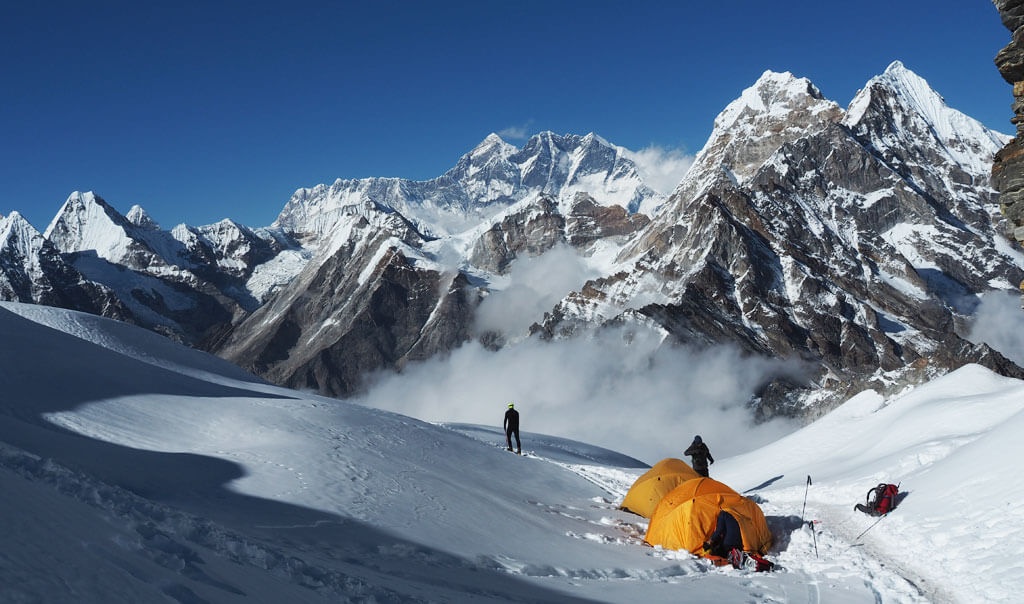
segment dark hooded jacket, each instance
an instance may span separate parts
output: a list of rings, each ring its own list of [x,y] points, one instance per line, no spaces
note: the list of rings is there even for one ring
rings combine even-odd
[[[684,455],[692,457],[692,467],[699,475],[707,477],[709,473],[708,468],[709,462],[714,464],[714,460],[707,446],[702,441],[701,437],[698,434],[694,439],[691,445],[684,451]]]
[[[738,521],[729,513],[723,510],[718,515],[715,529],[708,541],[710,553],[717,556],[724,557],[728,556],[730,550],[734,548],[742,550],[743,546],[741,530]]]

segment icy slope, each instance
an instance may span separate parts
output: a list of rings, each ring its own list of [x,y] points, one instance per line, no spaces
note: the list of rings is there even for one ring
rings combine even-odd
[[[1024,588],[1024,565],[1015,555],[1024,549],[1024,482],[1016,463],[1023,450],[1019,436],[1024,425],[1024,383],[1003,377],[972,364],[889,401],[870,392],[862,393],[810,426],[761,449],[723,461],[715,467],[726,482],[745,488],[771,482],[761,493],[775,504],[798,507],[807,492],[807,519],[821,519],[820,529],[838,540],[851,541],[868,528],[855,551],[843,546],[826,557],[843,559],[861,550],[918,579],[917,584],[937,601],[1014,602]],[[882,482],[900,483],[904,497],[898,508],[873,528],[874,519],[852,510],[854,504],[863,501],[868,489]],[[812,476],[813,486],[806,485],[806,476]]]
[[[817,423],[752,455],[717,460],[711,474],[759,498],[778,541],[770,556],[783,567],[771,575],[713,568],[688,554],[643,546],[644,519],[615,509],[630,484],[645,469],[621,454],[558,437],[524,433],[524,457],[506,453],[496,426],[441,425],[265,385],[216,360],[151,338],[151,334],[85,315],[6,303],[0,309],[4,347],[0,348],[0,474],[5,530],[0,568],[0,600],[108,602],[376,601],[675,602],[685,593],[687,601],[868,602],[964,601],[964,579],[912,564],[941,556],[945,568],[971,564],[970,582],[984,583],[993,602],[1021,587],[1001,550],[1020,550],[1019,536],[999,522],[975,522],[999,507],[1003,518],[1018,513],[1021,488],[1005,454],[1007,433],[1018,427],[1022,385],[971,367],[886,405],[866,394]],[[898,510],[851,548],[851,541],[872,521],[850,511],[868,485],[899,476],[908,495]],[[964,514],[955,487],[970,468],[990,507]],[[815,475],[806,512],[821,522],[816,536],[798,522],[806,474]],[[963,534],[985,548],[975,557],[963,556]],[[981,471],[973,465],[975,455],[989,459]]]

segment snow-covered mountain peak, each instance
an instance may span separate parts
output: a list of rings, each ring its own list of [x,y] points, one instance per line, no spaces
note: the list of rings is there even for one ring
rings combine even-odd
[[[721,131],[748,124],[753,120],[776,119],[787,120],[795,110],[809,110],[815,114],[825,111],[834,111],[836,107],[834,103],[825,99],[817,87],[806,78],[799,78],[788,72],[765,71],[753,85],[743,91],[739,98],[729,104],[715,120],[715,131]]]
[[[946,106],[944,99],[930,87],[926,80],[905,67],[901,61],[893,61],[882,74],[871,78],[850,103],[845,120],[847,124],[852,126],[861,122],[871,106],[872,100],[880,95],[888,95],[896,98],[908,109],[916,110],[934,121],[943,111]]]
[[[505,141],[497,134],[493,132],[489,134],[471,151],[469,155],[476,155],[488,152],[496,148],[514,147]]]
[[[507,169],[508,158],[518,151],[515,146],[506,142],[495,133],[491,133],[471,151],[460,158],[455,167],[450,170],[446,175],[456,179],[463,179],[472,177],[481,172],[501,174],[502,171]]]
[[[911,139],[917,141],[916,147],[920,148],[922,143],[954,162],[969,175],[987,180],[993,156],[1011,138],[986,127],[978,121],[947,105],[943,97],[930,86],[926,80],[898,61],[893,61],[883,74],[869,80],[851,102],[843,122],[850,129],[884,155],[896,148],[904,148]],[[908,165],[911,159],[905,158],[896,165]],[[929,162],[921,162],[923,170]]]
[[[692,167],[677,190],[683,198],[693,198],[712,183],[724,177],[739,182],[749,179],[781,145],[821,130],[842,119],[843,111],[835,102],[824,98],[818,88],[806,78],[799,78],[790,73],[765,71],[754,84],[746,89],[718,115],[714,122],[714,128],[705,146],[698,154]]]
[[[147,230],[159,230],[160,228],[159,224],[149,216],[147,212],[138,204],[132,206],[125,216],[126,219],[134,225]]]
[[[24,217],[20,213],[18,210],[14,210],[6,217],[0,214],[0,221],[11,220],[18,220],[25,221]]]
[[[337,181],[330,187],[320,185],[295,192],[272,226],[313,241],[323,238],[348,215],[359,213],[369,216],[365,209],[396,213],[428,237],[443,237],[461,233],[491,219],[507,207],[542,193],[556,199],[565,210],[579,191],[589,194],[602,206],[620,205],[632,212],[659,204],[665,197],[645,184],[625,150],[592,133],[585,136],[556,134],[548,131],[532,136],[521,149],[492,133],[441,176],[427,181],[415,181],[398,178],[373,178]]]
[[[124,238],[126,225],[131,224],[100,197],[91,192],[81,192],[75,191],[67,199],[44,233],[45,237],[56,245],[62,252],[74,252],[86,250],[109,250],[112,242]]]
[[[496,157],[504,159],[511,155],[517,151],[516,147],[506,142],[497,134],[491,133],[482,141],[469,153],[465,155],[463,159],[472,162],[479,162],[481,158],[487,158]]]
[[[165,248],[170,239],[162,231],[141,228],[127,219],[100,197],[91,192],[85,193],[74,192],[67,200],[46,231],[45,237],[59,251],[66,254],[81,252],[92,254],[109,262],[137,269],[163,271],[169,263],[167,259],[176,257],[176,250]],[[136,218],[146,221],[137,210]]]
[[[41,247],[42,237],[38,230],[34,227],[17,211],[13,211],[5,218],[0,216],[0,249],[16,247],[23,258],[31,256],[31,252]]]
[[[893,109],[904,109],[918,114],[926,120],[940,138],[945,139],[963,138],[969,136],[990,139],[1000,148],[1010,137],[991,130],[972,118],[948,106],[944,98],[930,86],[925,79],[908,68],[901,61],[895,61],[888,66],[884,73],[869,80],[863,89],[859,91],[849,106],[845,123],[855,127],[870,109],[872,100],[881,96],[890,98],[889,107]]]

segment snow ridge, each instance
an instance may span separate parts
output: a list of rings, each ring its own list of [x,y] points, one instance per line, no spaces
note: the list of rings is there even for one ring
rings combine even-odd
[[[452,236],[490,220],[507,207],[542,194],[554,197],[567,210],[577,192],[586,191],[602,205],[618,205],[632,212],[655,206],[665,198],[646,185],[625,149],[612,145],[595,134],[560,136],[550,132],[541,132],[519,149],[492,133],[441,177],[425,181],[413,181],[397,178],[338,179],[331,186],[321,185],[296,190],[273,225],[317,240],[329,232],[345,214],[363,213],[370,202],[383,212],[398,212],[430,238]]]

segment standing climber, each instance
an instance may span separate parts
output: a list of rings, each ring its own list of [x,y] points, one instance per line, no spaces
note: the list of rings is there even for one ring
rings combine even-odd
[[[514,435],[516,443],[516,453],[521,455],[521,446],[519,432],[519,413],[514,407],[514,403],[510,402],[504,417],[504,427],[506,435],[507,445],[507,450],[512,452],[512,436]]]
[[[708,477],[709,473],[708,466],[709,462],[713,464],[714,460],[707,446],[702,440],[701,436],[697,435],[689,447],[684,451],[684,455],[692,457],[691,464],[695,472],[701,476]]]

